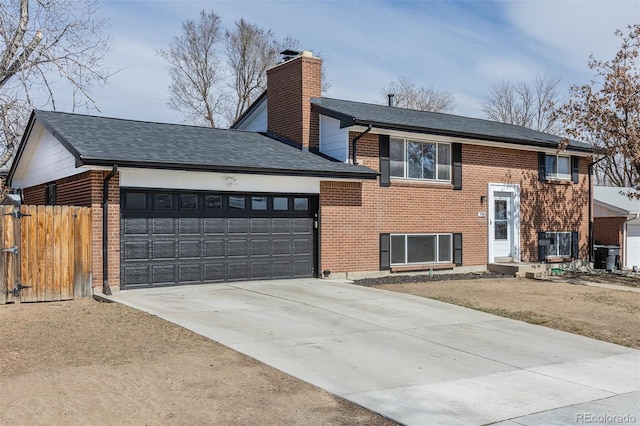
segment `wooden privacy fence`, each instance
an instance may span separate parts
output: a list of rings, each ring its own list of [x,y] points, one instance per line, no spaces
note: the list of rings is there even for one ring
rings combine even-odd
[[[60,206],[22,206],[18,209],[11,206],[0,206],[0,245],[2,249],[0,253],[0,304],[15,302],[33,302],[65,300],[90,296],[91,292],[92,262],[92,234],[91,209],[86,207]]]

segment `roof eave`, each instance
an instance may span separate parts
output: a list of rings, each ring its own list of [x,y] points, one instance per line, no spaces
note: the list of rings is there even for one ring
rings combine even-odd
[[[191,164],[161,163],[157,162],[125,161],[113,159],[102,159],[80,158],[76,162],[76,167],[87,166],[104,166],[109,167],[116,164],[121,168],[124,167],[148,169],[156,169],[203,172],[231,173],[236,174],[240,173],[245,174],[271,175],[288,176],[331,178],[339,179],[376,180],[380,173],[373,171],[351,171],[349,172],[335,171],[298,170],[275,168],[247,167],[213,165]]]
[[[551,141],[547,142],[497,137],[484,134],[479,134],[451,131],[443,131],[445,130],[418,126],[400,126],[389,123],[380,122],[369,120],[354,118],[352,125],[366,126],[370,125],[376,128],[392,130],[406,131],[420,133],[427,133],[442,136],[456,137],[468,139],[484,140],[503,143],[519,145],[523,145],[547,148],[551,146],[556,146],[559,144]],[[592,153],[593,149],[572,146],[568,146],[567,149],[575,152]]]

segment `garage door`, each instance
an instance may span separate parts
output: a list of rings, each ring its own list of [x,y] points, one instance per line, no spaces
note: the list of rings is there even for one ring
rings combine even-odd
[[[121,229],[121,287],[129,289],[140,287],[283,278],[313,277],[315,268],[315,231],[314,222],[317,212],[317,197],[310,195],[265,195],[156,191],[122,190],[121,201],[122,210]]]
[[[640,268],[640,225],[628,225],[627,230],[627,267],[631,269],[634,265]]]

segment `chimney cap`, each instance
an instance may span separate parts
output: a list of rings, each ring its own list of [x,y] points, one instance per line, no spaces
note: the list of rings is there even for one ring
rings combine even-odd
[[[300,55],[301,52],[299,51],[288,49],[281,52],[280,53],[281,55],[286,56],[296,56]]]
[[[299,51],[295,50],[287,49],[279,53],[281,54],[283,58],[282,57],[283,62],[286,62],[292,59],[299,57],[313,57],[313,55],[311,51]]]

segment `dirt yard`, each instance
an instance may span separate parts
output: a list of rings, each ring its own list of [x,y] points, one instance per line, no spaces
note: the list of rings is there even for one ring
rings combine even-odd
[[[640,287],[640,279],[613,275],[594,275],[578,274],[560,278],[552,277],[548,280],[537,280],[521,278],[454,280],[388,284],[366,284],[374,287],[426,297],[475,309],[510,318],[524,321],[634,348],[640,349],[640,293],[585,285],[586,280],[593,283],[611,284],[623,287]]]
[[[364,409],[214,342],[151,315],[117,304],[99,303],[92,299],[74,301],[0,306],[0,425],[309,425],[388,425],[395,424]]]
[[[121,425],[208,424],[231,425],[391,425],[389,421],[214,342],[150,315],[116,304],[106,304],[87,299],[78,301],[0,306],[0,381],[3,395],[0,401],[0,424],[27,425]],[[640,348],[640,294],[631,292],[566,283],[519,279],[491,279],[379,285],[386,290],[399,291],[429,297],[633,347]]]

